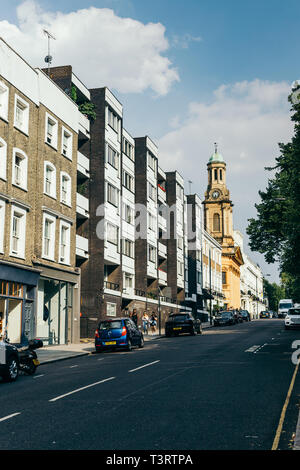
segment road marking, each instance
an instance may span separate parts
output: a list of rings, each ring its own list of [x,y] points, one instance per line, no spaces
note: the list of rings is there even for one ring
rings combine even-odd
[[[98,359],[98,361],[103,361],[104,359],[105,358],[102,358]]]
[[[54,398],[49,400],[49,402],[54,402],[65,397],[70,395],[81,391],[97,385],[114,379],[117,377],[109,377],[111,378],[104,379],[95,383],[85,386],[67,393]]]
[[[139,367],[128,371],[130,373],[141,369],[157,363],[161,361],[159,360],[152,362]]]
[[[246,352],[253,352],[257,349],[260,348],[260,345],[255,345],[251,347],[248,349],[244,351]]]
[[[299,367],[300,362],[298,362],[295,368],[290,385],[286,399],[282,410],[279,422],[271,450],[277,450],[281,434],[284,421],[286,412],[290,399],[293,389],[296,377]]]
[[[77,365],[72,365],[74,366],[70,366],[70,368],[75,368],[79,366]]]
[[[13,417],[22,414],[19,412],[17,413],[15,413],[2,418],[0,418],[0,422],[7,420]]]
[[[35,379],[41,377],[42,377],[46,374],[39,374],[41,375],[37,375],[33,377]]]

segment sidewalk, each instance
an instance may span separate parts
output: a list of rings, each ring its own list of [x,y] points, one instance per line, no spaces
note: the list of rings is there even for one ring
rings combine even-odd
[[[63,360],[80,356],[92,354],[95,352],[94,341],[93,339],[82,339],[79,344],[58,345],[52,346],[44,346],[43,348],[36,350],[40,363],[43,364],[50,363]],[[160,336],[159,333],[144,335],[145,342],[165,337],[164,336],[164,329],[162,329]],[[212,325],[208,322],[202,324],[203,329],[209,328]]]

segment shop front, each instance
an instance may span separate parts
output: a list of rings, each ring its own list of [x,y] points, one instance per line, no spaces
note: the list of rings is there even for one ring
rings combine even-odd
[[[45,345],[58,345],[66,344],[70,342],[79,342],[80,338],[79,328],[80,322],[78,299],[79,293],[80,276],[77,274],[65,272],[48,268],[42,268],[41,275],[38,284],[37,297],[36,334],[38,338],[42,339]]]
[[[36,290],[40,273],[38,270],[33,270],[29,268],[25,268],[9,263],[0,262],[0,337],[5,338],[12,343],[21,343],[27,339],[31,339],[35,337],[35,323],[36,301]]]

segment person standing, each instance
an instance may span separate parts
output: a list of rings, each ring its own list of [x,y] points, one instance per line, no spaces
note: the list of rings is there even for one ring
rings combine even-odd
[[[148,331],[149,319],[148,315],[146,311],[144,311],[142,318],[143,328],[143,332],[144,334],[148,334]]]
[[[150,325],[152,334],[155,334],[156,330],[157,320],[157,316],[156,318],[155,312],[152,312],[151,318],[150,321]]]
[[[131,317],[133,321],[136,325],[137,327],[138,323],[138,317],[136,309],[133,309],[132,316],[133,317]]]

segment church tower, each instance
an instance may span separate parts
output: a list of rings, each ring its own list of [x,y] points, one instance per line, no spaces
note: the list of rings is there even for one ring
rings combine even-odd
[[[224,304],[227,309],[240,308],[240,266],[244,264],[240,248],[235,245],[233,237],[233,204],[230,198],[230,193],[226,185],[226,164],[222,156],[218,151],[217,145],[215,142],[215,151],[211,156],[207,165],[208,175],[208,184],[203,203],[204,209],[204,229],[222,245],[222,286],[225,297]]]

